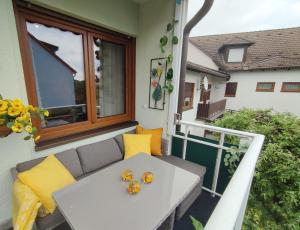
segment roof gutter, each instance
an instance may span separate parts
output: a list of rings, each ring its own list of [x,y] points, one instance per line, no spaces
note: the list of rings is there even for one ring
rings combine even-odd
[[[201,8],[191,20],[185,25],[183,33],[182,55],[181,62],[180,72],[179,89],[178,103],[177,112],[182,115],[182,109],[184,100],[185,80],[186,72],[187,58],[189,35],[194,26],[198,23],[199,23],[202,18],[208,13],[211,8],[214,1],[215,0],[205,0],[204,3]]]

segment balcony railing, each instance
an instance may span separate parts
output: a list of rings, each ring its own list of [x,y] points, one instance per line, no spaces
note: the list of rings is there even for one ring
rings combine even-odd
[[[214,176],[212,188],[202,188],[212,193],[213,196],[217,195],[221,197],[214,211],[210,217],[205,227],[205,230],[214,230],[218,229],[227,230],[236,230],[241,229],[246,208],[255,168],[263,143],[264,139],[263,135],[212,126],[208,125],[176,120],[176,125],[181,125],[184,131],[184,135],[178,135],[175,130],[173,136],[183,140],[182,156],[184,160],[186,156],[187,146],[188,142],[192,142],[209,146],[214,147],[218,149],[217,158],[214,170]],[[223,150],[227,150],[229,148],[224,145],[226,135],[235,136],[240,137],[240,143],[248,143],[248,148],[238,167],[222,195],[216,192]],[[210,142],[204,141],[190,137],[189,134],[191,128],[196,129],[208,130],[219,134],[220,136],[218,145]]]
[[[224,99],[216,102],[205,104],[200,103],[198,104],[197,115],[197,119],[200,119],[213,120],[223,114],[225,110],[226,103],[226,99]]]

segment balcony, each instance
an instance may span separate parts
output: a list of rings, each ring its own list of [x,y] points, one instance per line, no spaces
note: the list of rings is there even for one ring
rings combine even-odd
[[[180,157],[186,160],[206,166],[207,170],[203,185],[204,192],[194,204],[189,211],[189,215],[193,215],[199,219],[205,226],[205,230],[211,230],[220,229],[224,230],[241,229],[245,212],[256,165],[264,140],[263,135],[212,126],[177,120],[176,124],[182,126],[183,133],[174,132],[172,140],[172,155]],[[231,146],[225,142],[225,136],[235,136],[239,138],[241,147],[246,144],[248,147],[246,152],[237,169],[232,177],[228,174],[227,170],[224,166],[224,159],[226,152]],[[218,136],[217,140],[214,140],[194,135],[189,131],[193,129],[208,130],[214,133]],[[187,226],[188,216],[184,216],[182,223],[178,223],[175,229],[180,229],[181,226]]]
[[[225,110],[226,103],[226,99],[221,100],[216,102],[205,104],[198,103],[197,115],[196,118],[200,120],[207,120],[211,121],[217,118],[223,114]]]

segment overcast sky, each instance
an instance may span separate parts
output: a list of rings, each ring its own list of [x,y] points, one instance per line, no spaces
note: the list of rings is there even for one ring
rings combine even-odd
[[[300,0],[214,0],[214,3],[209,13],[198,24],[192,31],[190,36],[194,36],[215,34],[239,32],[273,29],[293,27],[300,26]],[[189,9],[188,16],[189,20],[193,16],[203,4],[203,0],[189,0]]]

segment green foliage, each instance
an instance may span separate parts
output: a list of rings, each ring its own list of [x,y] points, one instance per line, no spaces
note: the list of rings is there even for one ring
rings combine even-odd
[[[202,224],[192,216],[190,216],[190,218],[192,221],[193,227],[194,225],[195,230],[204,230],[204,228]]]
[[[270,110],[255,110],[246,109],[235,113],[228,113],[221,119],[216,121],[215,125],[222,127],[258,133],[265,135],[265,142],[259,159],[256,166],[256,171],[248,203],[248,207],[244,221],[243,230],[271,229],[274,230],[284,229],[293,230],[299,229],[300,217],[300,119],[290,114],[284,113],[275,113]],[[231,143],[238,144],[238,139],[231,137],[227,137],[227,141]]]
[[[178,20],[172,20],[172,22],[168,23],[166,27],[166,34],[161,37],[160,40],[160,49],[162,54],[164,54],[166,52],[166,48],[168,44],[175,45],[177,45],[179,41],[177,36],[174,35],[175,26],[178,22]],[[167,72],[166,81],[165,86],[164,84],[163,89],[167,90],[169,94],[173,92],[174,88],[172,81],[173,77],[173,69],[171,68],[169,68]],[[172,53],[167,56],[167,63],[170,65],[172,65],[173,59],[173,55]]]
[[[152,97],[155,102],[155,107],[158,100],[159,101],[160,101],[162,97],[162,89],[160,84],[158,83],[155,89],[152,94]]]

